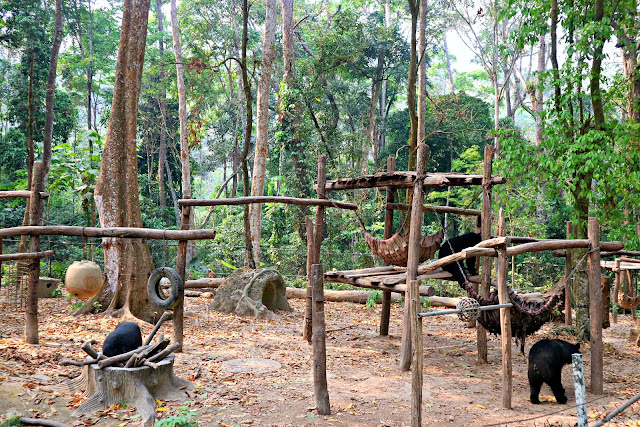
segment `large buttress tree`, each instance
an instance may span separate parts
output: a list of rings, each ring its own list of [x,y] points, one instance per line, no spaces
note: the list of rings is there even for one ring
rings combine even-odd
[[[149,5],[149,0],[124,0],[120,41],[116,69],[110,120],[95,193],[95,200],[102,227],[142,227],[138,187],[138,174],[136,144],[137,113],[146,42]],[[157,308],[149,301],[146,289],[148,276],[153,267],[151,255],[145,242],[139,239],[119,239],[105,238],[103,242],[105,261],[105,284],[102,291],[95,299],[101,304],[109,304],[107,310],[113,315],[128,317],[133,316],[148,322],[155,321]],[[85,305],[84,311],[92,310],[93,300]]]

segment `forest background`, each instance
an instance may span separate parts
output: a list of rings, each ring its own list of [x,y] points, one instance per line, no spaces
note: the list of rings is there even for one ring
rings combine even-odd
[[[630,251],[640,249],[639,39],[638,8],[635,1],[583,2],[579,0],[413,1],[378,0],[249,2],[238,0],[207,2],[192,0],[170,5],[158,0],[150,7],[137,125],[137,167],[143,227],[174,230],[181,226],[177,201],[189,191],[194,198],[236,197],[253,194],[313,197],[318,155],[327,155],[327,178],[353,177],[385,170],[387,156],[397,157],[397,170],[411,170],[416,139],[430,145],[429,172],[482,173],[483,146],[495,145],[494,174],[505,176],[508,184],[494,188],[494,206],[506,207],[507,234],[543,238],[565,238],[566,221],[573,220],[579,238],[588,215],[600,218],[603,240],[622,240]],[[44,224],[94,226],[100,222],[93,199],[111,110],[123,3],[116,1],[67,0],[61,2],[62,32],[53,107],[52,155]],[[0,190],[28,189],[33,161],[42,155],[46,133],[46,90],[56,29],[53,1],[0,0]],[[268,203],[257,213],[261,245],[249,249],[242,207],[234,206],[196,209],[193,227],[217,229],[216,240],[196,243],[188,268],[189,277],[222,276],[253,262],[278,268],[293,284],[304,282],[306,257],[305,208]],[[364,242],[362,229],[353,213],[328,210],[322,257],[326,269],[366,268],[379,264]],[[104,263],[100,240],[43,237],[43,248],[55,250],[55,256],[41,262],[44,274],[61,278],[70,262],[86,257]],[[546,287],[563,275],[565,266],[546,253],[519,255],[510,278],[517,288]],[[364,190],[331,194],[332,198],[356,203],[368,233],[382,238],[385,194]],[[426,193],[427,203],[479,209],[479,190],[460,187]],[[434,233],[446,224],[449,237],[474,229],[475,221],[425,213],[424,233]],[[0,199],[0,227],[22,225],[26,202]],[[458,71],[446,41],[454,37],[468,46],[476,71]],[[149,241],[155,266],[175,264],[176,243]],[[183,74],[186,108],[181,128],[178,75]],[[181,135],[186,139],[189,173],[185,182],[181,157]],[[19,246],[19,240],[3,239],[6,253]],[[167,18],[175,6],[174,29]]]

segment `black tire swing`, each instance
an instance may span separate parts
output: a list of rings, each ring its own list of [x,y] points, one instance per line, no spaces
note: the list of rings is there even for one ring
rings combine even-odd
[[[161,308],[167,309],[171,309],[175,307],[184,293],[184,284],[179,274],[174,269],[167,267],[159,267],[153,271],[148,280],[148,293],[153,303]],[[160,283],[162,278],[166,278],[170,281],[171,287],[171,293],[167,296],[165,296],[161,288]]]

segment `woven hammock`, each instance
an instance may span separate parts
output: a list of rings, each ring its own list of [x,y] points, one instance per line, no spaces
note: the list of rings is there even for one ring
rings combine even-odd
[[[630,296],[622,292],[622,296],[619,301],[619,306],[624,309],[633,309],[639,305],[640,305],[640,296]]]
[[[409,234],[399,231],[387,239],[381,240],[377,239],[364,231],[365,240],[371,251],[377,256],[383,259],[387,264],[399,266],[407,266],[409,242]],[[439,232],[432,235],[422,236],[420,243],[420,262],[433,258],[436,252],[439,248],[444,236],[444,231],[440,230]]]
[[[511,323],[512,335],[520,345],[521,353],[524,354],[525,338],[538,330],[547,322],[551,320],[553,310],[561,300],[564,295],[564,287],[554,287],[554,293],[544,302],[537,302],[525,301],[509,287],[507,286],[508,294],[510,301],[513,305],[511,308]],[[496,335],[501,333],[500,318],[500,314],[499,310],[487,310],[481,312],[478,321],[488,332]],[[481,306],[499,304],[498,293],[496,289],[492,291],[488,298],[484,298],[479,295],[468,282],[460,283],[460,287],[465,290],[470,297],[476,299]]]

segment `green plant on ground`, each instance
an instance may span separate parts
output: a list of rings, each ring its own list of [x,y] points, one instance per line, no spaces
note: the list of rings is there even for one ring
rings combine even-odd
[[[177,415],[173,415],[157,421],[153,427],[197,427],[197,420],[199,416],[197,412],[189,411],[189,407],[179,407]]]
[[[368,296],[367,297],[366,306],[369,307],[374,307],[377,303],[381,301],[382,296],[382,292],[380,291],[375,290],[371,292],[370,292]]]

